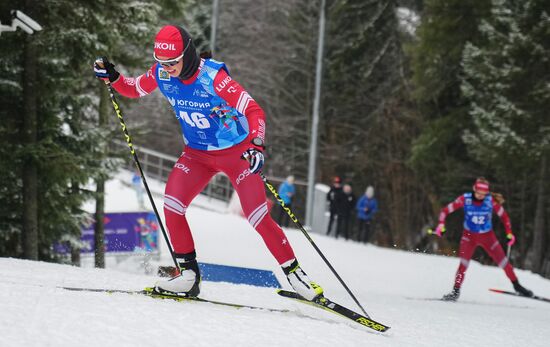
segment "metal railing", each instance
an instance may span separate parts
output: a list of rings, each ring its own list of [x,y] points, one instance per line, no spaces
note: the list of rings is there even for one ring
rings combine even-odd
[[[178,159],[177,157],[168,155],[154,150],[134,145],[143,170],[147,178],[152,178],[165,183],[175,163]],[[228,177],[222,173],[218,173],[213,177],[205,188],[200,194],[226,202],[230,201],[234,189]],[[305,181],[297,180],[295,182],[297,193],[293,203],[293,211],[299,218],[303,219],[307,184]],[[279,184],[285,180],[285,178],[268,175],[269,180],[278,187]],[[118,149],[127,150],[127,144],[121,141],[113,140],[113,146]],[[129,156],[125,162],[125,167],[132,172],[135,168],[134,164]],[[324,209],[324,206],[316,207],[317,208]]]
[[[147,177],[155,179],[159,181],[166,182],[175,162],[179,159],[174,156],[167,155],[157,151],[134,145],[138,155],[143,170]],[[227,202],[230,200],[233,188],[229,179],[224,173],[218,173],[211,179],[209,183],[201,193],[210,197]],[[130,157],[125,162],[125,167],[131,171],[134,171],[134,164]],[[118,148],[122,147],[126,148],[127,144],[125,142],[113,140],[113,145]]]

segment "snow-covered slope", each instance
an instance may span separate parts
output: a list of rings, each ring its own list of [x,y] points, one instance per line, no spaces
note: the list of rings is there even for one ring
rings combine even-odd
[[[550,304],[491,293],[487,289],[491,287],[512,289],[502,270],[472,262],[458,304],[421,300],[438,297],[450,290],[458,259],[379,248],[313,234],[315,241],[372,317],[393,327],[388,333],[381,335],[317,309],[278,297],[272,289],[223,283],[203,282],[201,296],[211,299],[269,307],[290,309],[294,313],[277,313],[230,308],[191,302],[180,303],[124,294],[72,292],[57,288],[62,286],[127,289],[138,289],[154,284],[155,277],[124,272],[115,267],[104,270],[0,258],[0,346],[301,346],[305,345],[330,346],[547,346],[550,339]],[[188,216],[195,238],[199,261],[272,270],[283,285],[287,284],[280,270],[256,233],[243,218],[215,211],[223,209],[205,199],[197,204],[204,207],[189,207]],[[328,297],[353,309],[357,309],[345,291],[299,230],[288,229],[287,234],[304,268],[313,279],[322,284]],[[550,296],[550,281],[525,271],[517,271],[520,281],[540,295]],[[107,188],[115,198],[129,203],[135,200],[130,189],[111,181]],[[163,259],[167,266],[171,261],[166,253]],[[107,203],[120,206],[120,202]]]

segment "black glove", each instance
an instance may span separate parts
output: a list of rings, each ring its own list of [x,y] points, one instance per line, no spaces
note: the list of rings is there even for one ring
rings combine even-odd
[[[253,173],[257,173],[262,169],[264,162],[264,157],[263,152],[255,148],[250,148],[242,154],[242,158],[248,161],[250,166],[250,172]]]
[[[109,79],[109,82],[113,82],[117,80],[120,76],[119,72],[115,70],[115,65],[113,64],[104,56],[96,59],[94,63],[94,70],[96,77],[101,79],[105,81]]]

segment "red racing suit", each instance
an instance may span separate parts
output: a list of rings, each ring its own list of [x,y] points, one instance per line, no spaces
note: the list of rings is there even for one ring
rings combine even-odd
[[[505,227],[506,233],[512,233],[511,225],[509,216],[502,206],[499,204],[489,195],[483,200],[478,200],[472,197],[473,193],[467,193],[460,196],[454,201],[443,208],[440,213],[439,219],[439,223],[444,223],[447,215],[461,208],[465,208],[465,218],[463,234],[460,242],[459,253],[460,263],[455,278],[455,287],[460,288],[463,282],[471,257],[478,246],[481,246],[489,255],[498,266],[504,270],[508,278],[512,281],[516,281],[517,278],[511,265],[494,233],[489,219],[494,211],[500,218]],[[473,229],[468,231],[469,220],[481,219],[480,214],[474,215],[477,211],[482,209],[485,203],[485,210],[488,214],[485,223],[491,227],[487,230],[481,228],[481,231]]]
[[[250,173],[248,162],[241,159],[242,153],[252,147],[251,138],[256,137],[265,138],[265,114],[255,100],[251,98],[241,85],[234,81],[224,69],[220,69],[212,81],[217,97],[246,117],[249,133],[246,139],[227,148],[211,150],[197,149],[187,145],[170,174],[165,188],[164,211],[171,242],[178,262],[186,261],[189,255],[195,253],[194,241],[185,215],[187,208],[197,194],[199,194],[217,172],[223,172],[228,176],[240,199],[243,211],[249,222],[262,237],[266,245],[279,264],[285,265],[294,260],[295,255],[283,231],[272,219],[268,212],[268,206],[263,183],[259,175]],[[147,73],[135,78],[121,77],[111,84],[121,95],[133,98],[142,97],[151,93],[158,85],[155,73],[159,69],[156,63]],[[193,77],[188,80],[180,80],[182,87],[195,83],[200,90],[197,77],[204,66],[204,58],[199,68]],[[189,126],[186,122],[180,122],[182,127]]]

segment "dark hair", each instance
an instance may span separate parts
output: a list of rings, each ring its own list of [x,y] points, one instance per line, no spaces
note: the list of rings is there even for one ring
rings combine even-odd
[[[200,53],[200,58],[207,59],[213,58],[212,57],[212,52],[210,51],[204,51]]]

